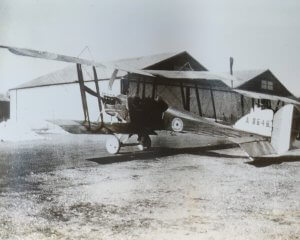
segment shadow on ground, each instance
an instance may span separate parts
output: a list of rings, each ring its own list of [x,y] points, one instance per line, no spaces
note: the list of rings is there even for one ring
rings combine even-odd
[[[159,147],[151,148],[151,150],[146,152],[139,151],[133,152],[122,152],[116,155],[112,155],[103,157],[86,159],[86,160],[95,162],[99,164],[109,164],[114,163],[131,161],[138,160],[146,160],[155,158],[172,156],[180,154],[191,154],[205,156],[213,157],[228,158],[245,158],[245,156],[241,156],[231,155],[214,152],[211,151],[215,150],[219,150],[233,148],[237,146],[234,144],[223,144],[225,145],[211,146],[202,147],[184,148],[169,148]]]
[[[300,160],[300,156],[290,155],[286,155],[288,156],[272,157],[258,157],[253,160],[255,161],[247,162],[245,163],[252,165],[256,167],[266,167],[272,165],[278,165],[284,162],[299,162]]]

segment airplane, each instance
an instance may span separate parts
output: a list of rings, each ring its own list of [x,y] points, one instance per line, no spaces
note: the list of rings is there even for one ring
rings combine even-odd
[[[151,98],[146,98],[142,99],[136,96],[131,97],[126,95],[110,95],[100,91],[97,74],[96,67],[107,67],[115,69],[109,81],[109,88],[111,88],[119,71],[155,78],[156,74],[154,70],[147,70],[133,69],[127,66],[111,64],[109,65],[80,58],[74,57],[42,51],[0,45],[0,48],[4,48],[17,55],[43,59],[75,63],[77,67],[78,78],[84,115],[84,121],[51,120],[68,132],[76,134],[109,134],[110,136],[106,142],[106,149],[108,153],[113,154],[119,153],[121,147],[137,145],[140,150],[148,150],[151,146],[151,140],[150,135],[157,135],[156,131],[165,130],[180,133],[189,132],[197,134],[219,137],[225,138],[230,141],[239,145],[248,155],[251,159],[264,156],[279,156],[290,150],[293,142],[296,138],[300,131],[300,102],[289,98],[281,98],[279,99],[287,104],[275,111],[266,105],[258,106],[254,106],[250,113],[245,115],[232,125],[215,122],[214,120],[202,117],[187,111],[176,109],[159,97],[155,99]],[[222,75],[213,73],[206,71],[193,71],[191,79],[203,79],[214,80],[221,79],[228,82],[235,80],[233,76]],[[97,98],[99,109],[99,121],[90,121],[86,94],[89,94]],[[93,90],[85,85],[82,72],[82,65],[92,66],[96,91]],[[244,96],[249,96],[264,100],[279,100],[277,96],[265,94],[257,94],[243,90],[231,89]],[[137,134],[137,142],[133,143],[127,143],[128,138]],[[104,114],[111,116],[116,121],[104,122]],[[180,70],[175,73],[180,74]],[[125,139],[122,138],[126,135]]]

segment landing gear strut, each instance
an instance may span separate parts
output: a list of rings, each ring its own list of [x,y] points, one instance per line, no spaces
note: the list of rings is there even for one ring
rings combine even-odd
[[[143,151],[148,150],[151,146],[151,140],[149,136],[150,135],[140,135],[138,138],[138,140],[139,144],[137,145],[139,149],[139,150]]]
[[[128,138],[122,141],[121,142],[122,135],[111,135],[107,138],[106,143],[106,149],[108,153],[112,154],[116,154],[120,151],[121,147],[128,146],[136,146],[140,149],[138,150],[144,151],[148,150],[151,146],[151,140],[149,136],[145,134],[141,135],[139,133],[138,138],[136,143],[127,143],[125,142],[129,139]]]

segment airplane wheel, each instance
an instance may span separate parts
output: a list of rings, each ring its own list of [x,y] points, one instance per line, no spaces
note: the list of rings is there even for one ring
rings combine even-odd
[[[144,151],[150,149],[151,145],[151,137],[150,139],[149,135],[142,135],[140,138],[139,142],[141,143],[138,146],[139,150]]]
[[[113,154],[117,154],[119,152],[121,145],[119,140],[116,136],[112,135],[106,140],[106,149],[108,153]]]

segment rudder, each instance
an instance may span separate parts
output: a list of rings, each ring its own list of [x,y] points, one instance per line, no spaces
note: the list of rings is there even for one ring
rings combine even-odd
[[[281,154],[289,150],[291,146],[292,131],[292,127],[294,111],[294,105],[290,104],[288,104],[278,110],[275,114],[273,120],[273,125],[271,139],[271,144],[276,152],[277,154]]]

